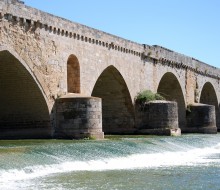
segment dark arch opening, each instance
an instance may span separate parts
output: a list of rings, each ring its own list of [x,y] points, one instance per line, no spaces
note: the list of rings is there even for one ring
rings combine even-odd
[[[178,80],[174,74],[169,72],[165,74],[164,75],[161,79],[158,87],[157,92],[164,96],[167,100],[172,101],[176,101],[178,105],[178,111],[179,127],[181,128],[185,128],[186,126],[186,108],[183,93],[180,85]]]
[[[73,93],[80,93],[80,67],[79,62],[76,56],[74,55],[70,55],[67,61],[67,84],[68,92]]]
[[[200,99],[200,103],[206,104],[213,105],[215,106],[216,118],[216,123],[219,131],[220,127],[220,114],[218,105],[218,101],[217,96],[215,90],[213,86],[210,82],[206,82],[203,87],[201,93]]]
[[[99,77],[93,89],[92,96],[98,97],[102,98],[102,111],[103,131],[107,134],[127,134],[134,131],[134,109],[129,91],[125,82],[122,76],[118,70],[113,66],[108,66],[102,73]]]
[[[28,71],[17,58],[7,51],[2,51],[0,54],[0,132],[0,139],[7,139],[30,138],[47,138],[51,136],[50,118],[47,104],[41,91],[37,84],[31,75]]]

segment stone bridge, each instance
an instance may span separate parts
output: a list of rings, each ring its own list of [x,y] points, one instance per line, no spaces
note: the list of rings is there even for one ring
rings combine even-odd
[[[183,132],[187,132],[186,111],[187,106],[199,103],[214,105],[218,130],[220,127],[219,108],[220,92],[220,70],[193,58],[175,52],[160,46],[151,46],[144,44],[139,44],[101,31],[57,17],[25,5],[21,2],[16,0],[0,0],[0,106],[0,125],[1,129],[0,138],[41,138],[54,137],[60,123],[57,118],[56,101],[69,97],[81,99],[96,97],[102,98],[102,116],[102,131],[106,133],[132,133],[136,127],[136,119],[134,99],[138,92],[148,89],[154,92],[159,92],[169,100],[176,101],[178,105],[179,126]],[[93,109],[97,111],[98,107],[90,105]]]

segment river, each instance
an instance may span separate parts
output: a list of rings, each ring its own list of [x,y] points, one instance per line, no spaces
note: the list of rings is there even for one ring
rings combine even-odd
[[[220,189],[220,134],[214,135],[205,135],[191,134],[178,137],[169,137],[137,136],[133,137],[125,136],[124,137],[110,136],[101,141],[91,140],[30,140],[0,141],[0,189],[3,190],[93,190],[155,190],[194,190],[198,189],[213,190]]]

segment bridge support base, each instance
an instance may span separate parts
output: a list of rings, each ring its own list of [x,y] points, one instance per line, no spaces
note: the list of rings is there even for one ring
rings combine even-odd
[[[187,128],[182,129],[183,132],[188,133],[198,133],[211,134],[215,134],[217,133],[216,120],[215,110],[215,106],[211,105],[203,104],[194,104],[189,106],[187,116]]]
[[[152,101],[144,105],[144,107],[139,107],[137,111],[137,119],[138,129],[136,132],[137,134],[156,135],[181,136],[181,131],[178,125],[178,109],[177,104],[176,102],[168,101]]]
[[[102,110],[101,99],[94,97],[87,97],[77,96],[73,94],[70,94],[58,99],[56,102],[56,126],[54,136],[56,138],[61,138],[70,139],[77,138],[75,139],[84,138],[104,139],[104,134],[102,130]]]
[[[138,130],[136,133],[136,134],[141,135],[157,135],[172,136],[181,136],[181,129],[179,128],[174,129],[168,128],[163,128],[161,129],[146,129]]]

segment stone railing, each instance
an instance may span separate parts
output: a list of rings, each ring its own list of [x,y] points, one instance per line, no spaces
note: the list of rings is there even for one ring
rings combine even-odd
[[[202,75],[219,80],[220,80],[220,69],[202,62],[194,58],[178,53],[163,47],[155,45],[156,46],[150,46],[143,44],[145,50],[142,54],[142,59],[145,60],[149,60],[153,62],[154,63],[160,63],[167,66],[172,67],[174,67],[180,69],[188,69],[198,74]]]
[[[27,30],[31,30],[33,31],[38,28],[43,29],[48,32],[58,36],[63,36],[88,43],[101,46],[113,50],[123,53],[130,54],[136,56],[141,57],[141,53],[143,49],[142,45],[110,34],[91,28],[86,26],[63,19],[58,17],[24,5],[22,2],[15,0],[6,0],[0,3],[0,20],[4,19],[13,24],[17,24],[23,27]]]
[[[143,45],[112,35],[102,31],[91,28],[87,26],[70,21],[33,8],[25,5],[22,1],[16,0],[0,0],[0,21],[5,20],[13,24],[16,24],[22,27],[26,30],[34,31],[39,28],[48,32],[54,35],[66,37],[72,39],[81,41],[104,47],[110,50],[114,50],[122,53],[129,54],[139,57],[145,61],[147,59],[155,63],[160,63],[167,66],[191,70],[196,73],[220,80],[220,69],[213,67],[191,57],[186,56],[160,46],[151,46],[143,44]]]

